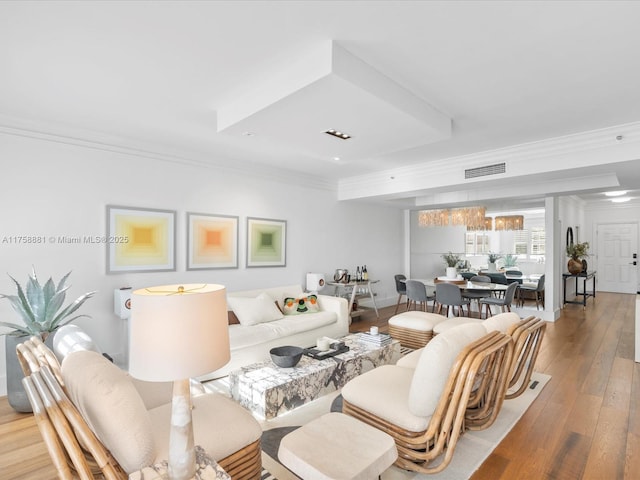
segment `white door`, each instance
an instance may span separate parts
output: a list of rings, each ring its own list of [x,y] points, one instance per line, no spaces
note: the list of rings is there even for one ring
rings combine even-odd
[[[632,264],[639,259],[632,257],[637,254],[638,242],[638,225],[634,223],[624,224],[598,224],[597,229],[597,274],[598,290],[603,291],[621,293],[636,293],[638,288],[637,277],[637,266]]]

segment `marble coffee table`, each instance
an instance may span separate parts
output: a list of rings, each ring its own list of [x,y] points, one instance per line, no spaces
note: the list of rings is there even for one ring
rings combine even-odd
[[[377,346],[358,341],[357,335],[353,334],[341,339],[351,349],[347,352],[322,360],[317,360],[304,355],[294,368],[282,368],[275,365],[270,360],[249,365],[230,373],[229,378],[229,385],[232,398],[246,408],[263,418],[270,419],[343,387],[348,381],[365,372],[384,364],[395,364],[400,357],[400,343],[396,340],[385,346]]]

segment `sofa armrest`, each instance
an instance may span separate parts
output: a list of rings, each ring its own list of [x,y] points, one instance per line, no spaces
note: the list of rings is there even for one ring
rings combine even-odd
[[[348,310],[348,303],[345,298],[325,295],[318,295],[318,300],[321,311],[328,311],[336,313],[337,317],[337,323],[343,328],[345,336],[349,330],[350,318]]]

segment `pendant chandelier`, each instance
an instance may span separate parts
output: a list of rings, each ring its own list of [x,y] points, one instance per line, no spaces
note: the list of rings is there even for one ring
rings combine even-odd
[[[493,218],[491,217],[486,217],[485,216],[483,225],[479,227],[473,226],[467,226],[467,230],[470,231],[485,231],[489,230],[489,231],[493,229]]]
[[[450,209],[434,210],[424,210],[419,212],[418,221],[419,225],[423,227],[438,226],[447,226],[451,223],[453,225],[465,226],[468,228],[479,229],[485,225],[485,218],[486,208],[477,206],[479,207],[467,207]]]
[[[512,215],[508,216],[495,216],[495,231],[518,230],[523,230],[524,222],[524,217],[521,215]]]

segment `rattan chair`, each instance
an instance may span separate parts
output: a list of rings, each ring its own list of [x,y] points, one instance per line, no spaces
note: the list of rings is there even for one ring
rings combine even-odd
[[[503,399],[511,399],[516,398],[522,394],[528,386],[531,378],[546,326],[545,321],[532,316],[511,325],[507,330],[507,334],[512,338],[514,348],[511,362],[505,372],[508,376],[505,390],[499,391],[496,385],[492,385],[485,377],[482,382],[477,382],[470,398],[469,405],[465,414],[466,427],[471,430],[479,430],[486,429],[494,423]]]
[[[516,398],[524,392],[529,384],[541,346],[546,328],[546,322],[542,319],[531,316],[512,326],[512,327],[507,333],[513,338],[514,344],[514,353],[506,399],[511,399]]]
[[[17,346],[17,354],[25,376],[23,384],[33,408],[36,421],[58,474],[61,479],[79,478],[84,479],[105,478],[109,480],[127,479],[127,475],[124,470],[91,430],[86,421],[69,397],[64,384],[60,365],[54,354],[42,342],[38,337],[33,337]],[[260,478],[262,467],[260,437],[258,432],[257,439],[225,457],[216,460],[233,480],[256,480]],[[223,419],[216,419],[216,411],[210,411],[212,428],[216,428],[216,423]],[[90,352],[96,355],[101,355],[96,352]],[[236,406],[243,411],[242,407]]]
[[[493,332],[482,336],[462,349],[452,366],[436,407],[423,430],[414,431],[398,425],[391,420],[398,410],[407,411],[407,405],[385,404],[386,414],[374,413],[361,404],[357,404],[349,394],[347,385],[343,391],[343,412],[361,420],[391,435],[396,442],[399,456],[395,464],[401,468],[422,473],[436,473],[445,469],[451,461],[458,440],[465,430],[465,416],[475,384],[485,384],[483,400],[496,402],[492,405],[492,414],[497,415],[504,397],[513,350],[513,343],[508,335],[498,332]],[[354,389],[360,389],[361,398],[369,398],[377,392],[403,390],[394,398],[408,400],[412,382],[421,380],[412,377],[419,374],[419,367],[415,370],[398,366],[384,366],[373,370],[353,380]],[[480,325],[464,325],[468,329],[483,329]],[[383,375],[374,373],[380,369],[393,370]],[[387,378],[392,385],[379,384],[382,378]],[[434,340],[424,348],[429,349]],[[491,386],[494,390],[489,392]]]

